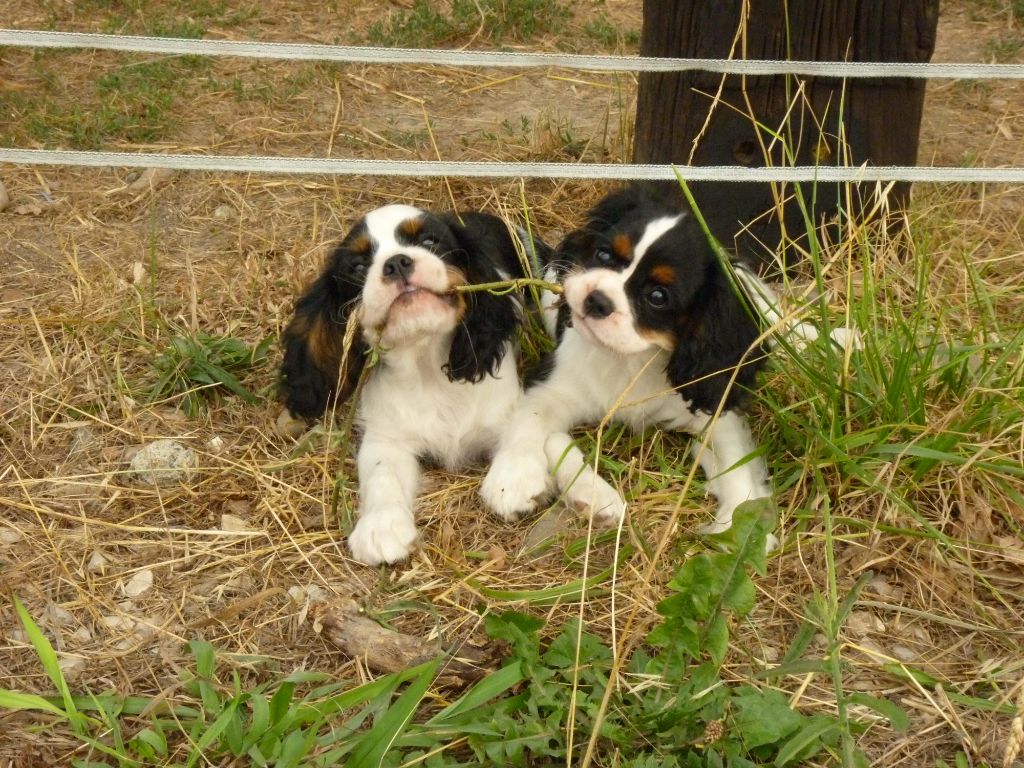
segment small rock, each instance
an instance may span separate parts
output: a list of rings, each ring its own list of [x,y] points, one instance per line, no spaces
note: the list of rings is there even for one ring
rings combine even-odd
[[[897,644],[892,646],[891,650],[894,657],[905,662],[912,662],[918,658],[918,654],[911,649],[903,645]]]
[[[50,602],[46,608],[46,618],[50,626],[61,626],[69,624],[74,621],[73,615],[68,611],[55,603]]]
[[[883,576],[876,576],[868,583],[871,589],[878,594],[888,597],[893,595],[896,590]]]
[[[79,626],[71,635],[71,639],[83,644],[89,642],[94,638],[92,634],[85,626]]]
[[[100,551],[96,550],[91,555],[86,567],[89,572],[103,574],[105,571],[108,560]]]
[[[131,284],[137,286],[141,284],[146,280],[147,272],[145,265],[140,261],[135,261],[132,266],[132,275]]]
[[[41,202],[34,202],[22,204],[12,209],[14,214],[24,216],[38,216],[42,215],[46,208]]]
[[[221,453],[224,449],[226,445],[226,441],[219,435],[215,435],[208,440],[205,447],[212,453],[217,454]]]
[[[58,656],[58,665],[62,673],[65,678],[72,679],[78,676],[82,672],[86,665],[85,659],[79,656],[61,653]]]
[[[847,629],[857,637],[862,637],[867,634],[872,633],[885,633],[885,624],[874,615],[866,611],[853,611],[849,616],[846,623]]]
[[[132,598],[140,596],[151,588],[154,580],[153,573],[150,569],[145,569],[135,573],[123,588],[124,593],[127,597]]]
[[[100,618],[100,623],[113,632],[121,633],[130,632],[135,628],[136,621],[127,615],[108,615]]]
[[[148,485],[165,486],[186,482],[191,477],[191,471],[199,464],[195,452],[189,448],[171,439],[159,439],[145,446],[137,452],[131,460],[130,469],[138,480]]]
[[[24,538],[24,534],[18,529],[8,527],[0,528],[0,545],[5,545],[10,546],[20,541]]]
[[[231,206],[225,204],[215,207],[213,213],[213,217],[217,219],[224,220],[230,218],[234,210]]]
[[[301,603],[305,602],[314,603],[321,603],[326,602],[329,598],[329,593],[321,587],[315,584],[311,584],[304,587],[300,586],[293,586],[288,589],[288,596],[296,603]]]
[[[232,514],[221,514],[220,530],[231,532],[250,532],[253,530],[244,519]]]
[[[277,432],[284,437],[297,438],[301,436],[307,429],[305,420],[301,419],[295,419],[287,409],[283,409],[276,421]]]
[[[10,202],[10,198],[5,186],[1,180],[0,182],[0,213],[4,210],[9,206]]]
[[[243,519],[247,516],[252,513],[252,505],[247,500],[241,499],[232,499],[225,502],[225,508],[232,514]]]

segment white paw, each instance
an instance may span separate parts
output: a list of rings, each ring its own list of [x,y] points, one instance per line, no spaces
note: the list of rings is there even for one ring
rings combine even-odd
[[[596,524],[617,524],[625,515],[626,503],[618,491],[600,476],[590,472],[580,476],[565,493],[565,503],[580,514],[591,516]]]
[[[480,487],[479,493],[486,505],[497,515],[507,521],[515,521],[519,516],[534,511],[550,495],[552,479],[547,470],[547,463],[543,454],[515,454],[510,452],[497,454]]]
[[[844,350],[858,350],[863,349],[863,342],[860,334],[855,328],[837,327],[832,330],[830,334],[831,339]]]
[[[378,565],[382,563],[395,563],[408,557],[417,543],[418,533],[412,516],[407,512],[400,510],[376,510],[371,512],[363,513],[348,538],[348,545],[355,559],[368,565]]]

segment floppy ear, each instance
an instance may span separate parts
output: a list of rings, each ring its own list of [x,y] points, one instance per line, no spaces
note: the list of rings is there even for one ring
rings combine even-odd
[[[724,409],[740,405],[753,387],[757,372],[764,363],[767,349],[762,343],[751,349],[759,335],[758,324],[717,264],[708,268],[712,274],[698,293],[698,299],[677,318],[676,345],[666,370],[670,382],[694,408],[710,413],[715,412],[725,397]],[[733,380],[734,369],[742,364],[741,368]]]
[[[483,290],[462,294],[466,306],[462,320],[456,329],[445,370],[449,380],[456,381],[479,382],[485,375],[495,375],[513,338],[520,319],[516,298],[513,291],[500,296]],[[465,226],[455,220],[448,225],[467,256],[466,280],[468,284],[488,283],[524,276],[515,248],[504,222],[496,218],[464,215]],[[507,268],[516,265],[514,274],[502,275],[497,268],[499,264]]]
[[[598,202],[587,214],[587,227],[593,231],[605,232],[619,222],[631,215],[636,209],[646,205],[657,204],[657,199],[653,196],[649,188],[636,184],[632,184],[619,189],[607,195]]]
[[[363,369],[367,347],[358,330],[346,355],[344,348],[344,339],[349,316],[356,305],[362,286],[344,278],[338,267],[344,251],[340,245],[332,254],[324,271],[297,302],[293,317],[283,334],[284,357],[281,367],[280,389],[285,405],[294,417],[317,418],[322,415],[333,397],[340,403],[351,397]]]

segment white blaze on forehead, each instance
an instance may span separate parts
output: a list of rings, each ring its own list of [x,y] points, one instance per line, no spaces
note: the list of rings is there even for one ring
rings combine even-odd
[[[682,220],[685,214],[680,214],[675,216],[667,216],[656,219],[647,224],[640,239],[634,247],[634,259],[630,266],[632,270],[653,244]]]
[[[619,273],[623,287],[636,269],[640,261],[650,247],[667,232],[673,228],[682,219],[685,214],[680,214],[676,216],[667,216],[655,219],[647,224],[640,238],[633,249],[633,258],[629,265]]]
[[[412,206],[400,204],[392,204],[373,210],[365,216],[366,227],[372,237],[377,241],[379,249],[384,249],[390,246],[398,245],[396,235],[399,226],[410,219],[418,219],[424,217],[424,211]]]

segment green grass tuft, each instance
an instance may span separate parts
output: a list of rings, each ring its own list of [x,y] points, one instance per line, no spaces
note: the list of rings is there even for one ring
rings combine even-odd
[[[206,400],[225,390],[250,403],[258,402],[258,398],[241,384],[236,375],[264,363],[273,338],[268,337],[254,347],[230,336],[217,336],[201,331],[194,334],[178,334],[171,337],[166,347],[152,362],[157,378],[149,391],[148,402],[180,397],[184,411],[192,417],[204,411]]]
[[[524,41],[539,35],[558,33],[564,29],[570,15],[568,6],[557,0],[454,0],[448,14],[438,9],[438,4],[429,0],[415,0],[410,10],[395,13],[386,20],[373,23],[368,32],[368,41],[375,45],[391,47],[434,47],[468,40],[479,34],[497,45],[507,40]]]

